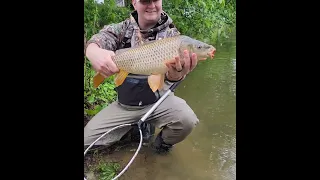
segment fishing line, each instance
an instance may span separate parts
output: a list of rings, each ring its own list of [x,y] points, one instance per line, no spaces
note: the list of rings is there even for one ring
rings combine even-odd
[[[138,125],[139,132],[140,136],[140,141],[137,149],[133,156],[130,160],[129,162],[123,170],[115,177],[111,180],[114,180],[120,177],[129,167],[130,166],[140,150],[142,146],[143,135],[142,134],[141,126],[144,122],[150,115],[167,97],[171,92],[174,92],[174,89],[183,81],[181,80],[179,81],[174,83],[166,92],[151,108],[139,121],[135,123],[125,124],[119,125],[111,129],[105,133],[103,134],[93,142],[91,143],[89,147],[85,150],[84,155],[85,156],[86,154],[93,145],[103,137],[112,131],[123,127],[129,126],[133,126]],[[87,180],[85,177],[84,180]]]

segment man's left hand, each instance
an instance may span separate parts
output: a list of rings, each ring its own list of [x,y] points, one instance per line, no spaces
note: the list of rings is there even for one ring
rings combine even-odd
[[[197,56],[194,52],[190,58],[189,53],[186,49],[184,52],[182,61],[181,61],[179,56],[177,57],[175,57],[175,62],[171,63],[168,63],[167,66],[169,69],[169,70],[166,75],[169,80],[174,81],[178,81],[185,77],[185,75],[186,75],[192,71],[196,66],[198,61],[197,58]]]

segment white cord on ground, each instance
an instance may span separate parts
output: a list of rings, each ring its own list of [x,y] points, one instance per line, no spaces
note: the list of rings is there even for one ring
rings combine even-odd
[[[119,128],[126,126],[132,126],[132,124],[124,124],[117,126],[111,129],[102,135],[92,143],[91,144],[86,150],[85,149],[84,156],[85,156],[88,150],[98,141],[103,137],[112,131]]]
[[[139,127],[140,139],[140,140],[138,148],[133,156],[125,168],[114,178],[111,180],[114,180],[120,177],[129,167],[132,163],[135,158],[140,150],[142,145],[143,138],[141,129]],[[102,135],[97,139],[85,150],[84,155],[85,156],[87,152],[96,142],[109,133],[114,130],[125,126],[132,126],[132,124],[122,124],[124,125],[120,125],[113,128],[108,131]],[[86,180],[86,178],[83,179]]]
[[[142,144],[142,142],[143,138],[141,129],[139,127],[140,137],[140,142],[138,148],[133,156],[125,168],[114,178],[111,180],[114,180],[120,177],[129,167],[132,163],[134,159],[137,155],[141,148]]]

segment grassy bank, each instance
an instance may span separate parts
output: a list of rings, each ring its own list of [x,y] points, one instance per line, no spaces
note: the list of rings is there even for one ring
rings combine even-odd
[[[103,160],[103,155],[101,154],[96,153],[92,155],[88,155],[85,159],[85,167],[84,171],[86,175],[88,180],[94,179],[105,180],[110,180],[116,176],[120,171],[120,165],[119,163],[110,161],[111,162],[105,162],[107,161]]]

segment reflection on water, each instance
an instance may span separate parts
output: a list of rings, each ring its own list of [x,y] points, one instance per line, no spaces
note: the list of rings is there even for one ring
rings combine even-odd
[[[200,120],[200,124],[184,142],[175,149],[175,153],[183,157],[186,160],[182,162],[173,161],[179,167],[182,163],[186,169],[184,173],[185,176],[179,175],[179,178],[187,177],[190,179],[205,179],[228,180],[232,180],[236,179],[236,109],[235,105],[236,99],[236,44],[235,35],[221,46],[216,47],[217,51],[214,61],[201,62],[194,72],[188,76],[176,93],[179,96],[185,99],[195,112]],[[189,152],[187,149],[191,149]]]
[[[176,145],[171,153],[165,156],[156,155],[144,148],[142,150],[128,170],[120,179],[159,180],[167,179],[174,180],[186,179],[191,180],[195,179],[236,180],[236,82],[236,44],[235,35],[218,47],[214,60],[208,61],[200,62],[198,66],[181,84],[176,91],[176,95],[186,100],[198,116],[200,123],[186,140]],[[113,156],[120,160],[125,164],[129,161],[134,152],[129,150],[116,152]]]
[[[212,143],[213,144],[220,139],[221,139],[225,142],[223,143],[219,143],[219,147],[212,145],[213,150],[210,154],[210,162],[211,160],[213,166],[215,165],[216,167],[211,167],[214,179],[229,179],[231,180],[236,179],[236,140],[235,136],[232,131],[232,134],[227,134],[222,130],[218,133],[213,134],[213,138]],[[226,127],[226,129],[230,129],[230,130],[234,128],[233,132],[234,130],[235,132],[235,127],[228,126],[230,127]],[[217,155],[214,159],[213,157],[214,151]]]

